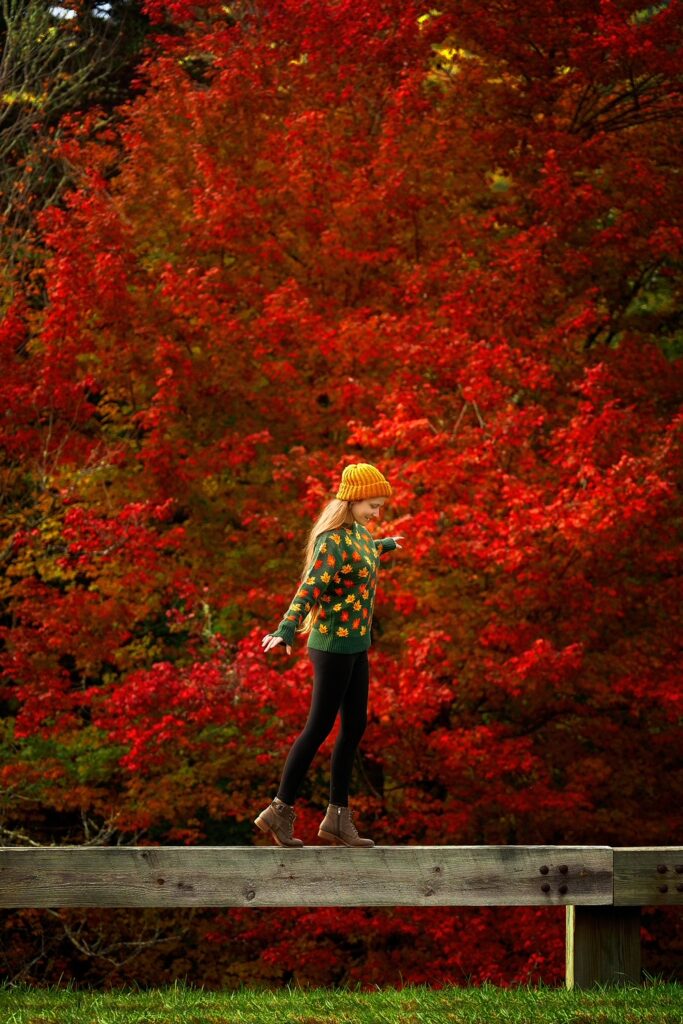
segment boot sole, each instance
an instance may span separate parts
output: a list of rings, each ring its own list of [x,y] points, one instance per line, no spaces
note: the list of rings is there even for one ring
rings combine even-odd
[[[300,844],[296,843],[288,844],[281,841],[273,829],[265,822],[261,820],[259,815],[254,821],[258,828],[265,833],[269,833],[280,847],[287,848],[299,848],[305,844]]]
[[[328,841],[333,845],[338,845],[353,848],[371,848],[366,843],[356,847],[356,844],[348,843],[333,834],[321,829],[318,833],[319,837]]]

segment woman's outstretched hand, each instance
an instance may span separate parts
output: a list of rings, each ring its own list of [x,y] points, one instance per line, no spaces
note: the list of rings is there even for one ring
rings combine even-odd
[[[402,546],[397,542],[401,539],[403,539],[404,535],[397,535],[392,538],[396,543],[396,548],[401,548]]]
[[[264,652],[268,652],[271,648],[275,647],[279,643],[284,643],[284,640],[280,637],[274,636],[267,634],[262,639],[262,643]],[[291,645],[285,645],[286,647],[287,655],[291,654]]]

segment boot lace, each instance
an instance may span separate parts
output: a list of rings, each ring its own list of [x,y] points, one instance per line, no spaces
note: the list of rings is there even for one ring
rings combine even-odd
[[[347,823],[349,831],[351,831],[354,836],[358,837],[358,832],[356,827],[352,819],[353,812],[351,808],[347,808]]]
[[[296,815],[293,807],[283,804],[276,804],[275,807],[276,810],[285,817],[292,823]]]

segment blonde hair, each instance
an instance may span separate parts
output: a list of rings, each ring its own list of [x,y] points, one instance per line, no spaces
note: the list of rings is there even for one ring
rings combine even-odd
[[[306,579],[312,562],[316,544],[320,534],[326,531],[340,528],[346,519],[351,501],[334,498],[325,505],[311,529],[304,550],[304,564],[301,576],[301,584]],[[320,611],[320,605],[316,601],[295,632],[305,635],[310,633]]]

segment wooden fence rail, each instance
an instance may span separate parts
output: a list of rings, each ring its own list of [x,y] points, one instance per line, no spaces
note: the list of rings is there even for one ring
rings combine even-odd
[[[105,847],[0,847],[0,908],[237,906],[241,907],[394,906],[566,906],[566,984],[568,988],[605,984],[640,984],[640,912],[642,905],[683,905],[683,847],[537,846],[376,846],[367,849],[315,846],[288,849],[277,847],[189,847],[185,846]]]

